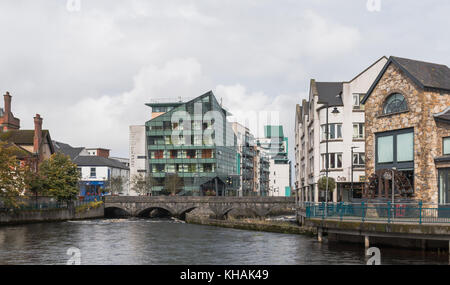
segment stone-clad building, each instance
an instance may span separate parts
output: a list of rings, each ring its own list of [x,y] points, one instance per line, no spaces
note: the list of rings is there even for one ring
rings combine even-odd
[[[392,199],[391,192],[392,179],[389,173],[395,174],[395,198],[406,198],[429,203],[449,203],[450,163],[450,72],[448,66],[395,57],[390,58],[361,102],[365,105],[365,122],[366,176],[371,179],[372,184],[365,188],[365,197]]]

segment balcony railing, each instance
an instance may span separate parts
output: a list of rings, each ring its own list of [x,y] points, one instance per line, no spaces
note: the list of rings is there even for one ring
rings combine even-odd
[[[367,202],[357,203],[317,203],[305,202],[302,206],[305,210],[306,214],[306,218],[313,219],[317,218],[330,220],[353,221],[391,223],[401,223],[424,224],[430,223],[434,224],[439,223],[445,224],[450,223],[450,205],[425,204],[421,203],[373,203]]]

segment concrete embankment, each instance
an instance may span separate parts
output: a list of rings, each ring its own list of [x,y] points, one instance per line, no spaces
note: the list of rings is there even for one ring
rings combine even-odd
[[[104,207],[103,203],[95,205],[89,206],[89,204],[81,207],[68,209],[69,208],[57,209],[44,209],[36,210],[4,211],[0,211],[0,225],[8,225],[32,223],[47,222],[51,222],[71,220],[76,220],[100,218],[104,218]]]
[[[220,227],[237,229],[257,231],[291,234],[311,235],[315,235],[317,233],[315,228],[302,227],[292,222],[278,221],[272,220],[250,219],[240,219],[224,220],[212,219],[208,217],[203,217],[192,215],[186,215],[186,223]]]

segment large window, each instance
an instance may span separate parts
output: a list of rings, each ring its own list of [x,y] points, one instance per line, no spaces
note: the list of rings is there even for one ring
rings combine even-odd
[[[364,139],[365,135],[364,123],[354,123],[353,126],[353,138],[356,139]]]
[[[342,153],[329,153],[329,169],[341,169],[342,167]],[[326,154],[322,154],[322,169],[326,169]]]
[[[450,155],[450,137],[445,137],[447,138],[443,138],[443,155]]]
[[[328,124],[329,128],[329,139],[332,140],[337,139],[341,139],[342,137],[342,124]],[[321,139],[322,141],[326,140],[326,125],[322,125],[321,128],[322,130],[321,135]]]
[[[376,134],[376,158],[377,168],[389,168],[396,167],[400,169],[403,168],[413,168],[414,154],[414,134],[412,129],[405,129],[394,131]]]
[[[353,167],[356,168],[364,168],[365,166],[365,154],[363,153],[354,153],[353,156]]]
[[[407,111],[407,104],[405,99],[404,96],[398,93],[397,93],[390,95],[386,100],[383,107],[383,114],[387,114],[398,113],[403,111]]]

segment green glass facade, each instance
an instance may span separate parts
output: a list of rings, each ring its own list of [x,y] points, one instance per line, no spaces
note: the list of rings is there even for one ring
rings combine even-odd
[[[146,104],[156,112],[166,112],[146,122],[146,126],[149,172],[158,182],[158,186],[153,188],[154,193],[158,193],[164,189],[164,181],[167,175],[177,173],[183,180],[183,189],[178,195],[196,196],[209,195],[233,195],[238,187],[239,181],[236,164],[237,153],[236,148],[236,138],[230,124],[227,120],[227,111],[220,106],[212,92],[209,92],[185,103],[156,103]]]

